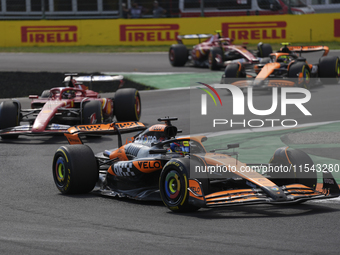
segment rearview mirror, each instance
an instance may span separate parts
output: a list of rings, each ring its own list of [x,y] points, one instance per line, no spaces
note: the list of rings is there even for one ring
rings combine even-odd
[[[227,145],[228,149],[233,148],[238,148],[239,146],[239,144],[237,143],[233,144],[229,144]]]

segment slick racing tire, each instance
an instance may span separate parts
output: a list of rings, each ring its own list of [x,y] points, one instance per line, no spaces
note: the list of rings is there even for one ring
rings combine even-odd
[[[7,128],[18,126],[20,121],[19,114],[20,106],[19,104],[12,101],[5,101],[0,103],[0,130]],[[18,138],[18,135],[4,135],[3,134],[2,139],[14,139]]]
[[[308,89],[310,89],[310,85],[311,81],[310,76],[311,78],[309,66],[304,62],[294,62],[296,63],[292,63],[288,70],[288,76],[290,79],[290,80],[295,82],[296,86]]]
[[[129,89],[120,89],[116,92],[114,100],[114,108],[115,114],[117,121],[139,121],[141,116],[141,101],[140,96],[138,90],[131,88],[127,88]]]
[[[91,149],[86,145],[67,145],[59,148],[56,152],[54,156],[52,168],[53,177],[55,184],[61,193],[66,194],[83,194],[92,191],[99,177],[99,172],[97,167],[97,163],[94,155]]]
[[[314,164],[311,158],[304,151],[285,147],[281,147],[276,150],[273,156],[270,161],[270,163],[279,166],[286,167],[281,171],[272,171],[268,173],[271,177],[270,179],[279,186],[283,185],[299,183],[312,188],[316,189],[317,179],[317,172],[315,171]],[[279,170],[279,168],[276,169]]]
[[[209,68],[212,70],[219,70],[223,65],[224,60],[223,57],[223,52],[221,48],[219,47],[212,47],[210,50],[208,60],[209,58]],[[215,60],[218,59],[219,59],[219,61]]]
[[[200,208],[189,204],[189,194],[188,187],[190,170],[189,159],[185,158],[180,160],[170,160],[165,166],[162,171],[160,175],[159,182],[159,186],[161,198],[163,202],[171,211],[176,212],[191,212],[196,211]]]
[[[180,67],[185,65],[188,59],[188,51],[185,45],[181,44],[174,44],[170,47],[169,52],[169,60],[171,65],[176,67]]]
[[[41,95],[40,98],[49,98],[50,94],[50,90],[44,90]]]
[[[258,57],[262,58],[269,57],[269,55],[273,52],[272,49],[271,45],[270,44],[266,44],[260,43],[257,45],[258,51]]]
[[[102,111],[101,102],[96,100],[92,100],[94,101],[90,101],[84,102],[82,112],[82,124],[99,124],[103,122]]]
[[[245,68],[244,67],[241,63],[230,63],[232,64],[228,64],[224,72],[224,76],[223,74],[221,83],[225,84],[229,84],[236,81],[240,78],[245,78],[246,76]]]
[[[320,59],[319,63],[319,67],[318,71],[321,82],[325,84],[337,84],[339,80],[340,76],[340,64],[339,57],[333,56],[325,56]]]

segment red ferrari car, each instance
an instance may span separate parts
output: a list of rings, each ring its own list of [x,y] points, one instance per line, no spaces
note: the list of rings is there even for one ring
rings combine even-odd
[[[89,124],[111,122],[115,116],[118,121],[139,121],[141,114],[141,101],[139,93],[136,89],[128,88],[118,89],[113,98],[103,98],[97,93],[87,88],[82,82],[89,81],[90,83],[98,81],[110,81],[117,80],[122,82],[123,76],[109,76],[105,75],[93,76],[80,76],[76,77],[72,75],[65,78],[66,86],[53,88],[49,90],[45,90],[40,97],[36,95],[28,96],[32,100],[31,105],[31,109],[21,109],[21,103],[17,100],[5,101],[0,104],[0,135],[2,139],[11,138],[16,138],[20,135],[40,135],[62,133],[66,131],[71,125],[82,124]],[[20,126],[20,122],[28,123]]]
[[[226,64],[235,61],[242,62],[245,64],[250,64],[259,63],[260,58],[268,57],[272,50],[271,45],[260,43],[258,45],[258,51],[248,51],[246,45],[232,45],[233,39],[220,36],[221,31],[217,30],[215,35],[209,34],[201,34],[179,35],[177,40],[178,44],[173,44],[169,50],[169,59],[172,66],[184,66],[188,61],[192,62],[194,66],[201,67],[208,67],[212,70],[218,70],[225,67]],[[199,39],[199,44],[195,45],[192,49],[188,49],[183,43],[182,39]],[[201,39],[207,39],[202,43]]]

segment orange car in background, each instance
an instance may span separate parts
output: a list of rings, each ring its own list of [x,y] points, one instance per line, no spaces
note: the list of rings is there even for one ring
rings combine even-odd
[[[253,70],[247,70],[241,62],[228,64],[222,77],[221,83],[226,84],[231,84],[242,88],[249,87],[258,88],[256,89],[275,87],[290,87],[294,86],[303,87],[308,89],[319,82],[329,84],[334,83],[338,83],[340,75],[340,66],[339,57],[335,56],[327,56],[330,49],[326,46],[292,46],[288,43],[282,43],[283,47],[278,51],[270,54],[268,58],[263,58],[259,64],[254,65]],[[323,50],[323,54],[318,63],[314,64],[307,63],[306,58],[300,56],[304,53],[317,52]],[[242,78],[251,78],[244,80]],[[320,78],[318,79],[311,79],[313,78]]]
[[[169,60],[171,65],[177,67],[183,66],[188,62],[192,63],[193,66],[198,67],[208,67],[212,70],[219,70],[225,67],[227,62],[234,61],[240,61],[244,64],[250,64],[259,63],[260,59],[264,57],[268,57],[272,50],[271,46],[268,44],[258,43],[258,51],[248,51],[246,45],[235,45],[232,38],[224,37],[221,35],[222,31],[217,29],[215,35],[209,34],[197,34],[179,35],[177,38],[177,44],[172,45],[169,50]],[[184,45],[183,39],[198,39],[199,43],[190,48]],[[204,39],[203,43],[200,39]]]

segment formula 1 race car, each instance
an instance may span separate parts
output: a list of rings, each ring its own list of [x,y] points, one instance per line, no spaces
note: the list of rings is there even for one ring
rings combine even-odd
[[[112,122],[114,117],[119,121],[139,121],[141,114],[141,102],[139,92],[135,89],[130,88],[122,89],[118,89],[113,98],[101,98],[98,93],[88,89],[82,82],[90,82],[90,84],[97,81],[110,81],[117,80],[122,82],[123,76],[109,76],[105,75],[91,76],[78,76],[72,75],[65,78],[66,87],[58,87],[43,91],[41,96],[28,96],[31,100],[31,109],[21,109],[21,103],[17,100],[5,101],[0,104],[0,136],[4,139],[11,139],[16,138],[20,135],[42,135],[62,133],[66,131],[70,126],[80,124],[88,124]],[[19,126],[20,122],[28,122],[28,124]]]
[[[278,52],[270,54],[269,58],[262,59],[260,64],[255,65],[253,70],[246,70],[245,66],[241,63],[234,63],[228,64],[222,77],[221,83],[225,84],[230,83],[239,87],[251,87],[259,89],[264,89],[272,87],[291,87],[295,86],[302,87],[309,89],[311,86],[319,84],[320,82],[324,84],[331,83],[338,83],[340,75],[340,66],[339,57],[333,56],[327,56],[330,49],[326,46],[289,46],[289,43],[282,43],[283,47]],[[318,52],[316,51],[322,51],[324,52],[318,63],[314,64],[309,64],[300,54],[305,53]],[[251,79],[245,80],[239,80],[246,77]]]
[[[82,125],[71,127],[65,135],[69,141],[70,145],[60,147],[55,153],[52,166],[52,171],[54,182],[61,193],[66,194],[87,193],[92,191],[101,195],[117,197],[127,197],[139,200],[162,200],[169,209],[175,212],[195,211],[203,207],[215,207],[263,203],[274,204],[282,204],[299,203],[309,200],[330,198],[339,196],[339,187],[329,170],[323,169],[323,187],[321,191],[316,190],[317,180],[317,172],[313,170],[313,162],[307,154],[300,150],[285,148],[280,148],[276,150],[269,164],[262,164],[269,169],[262,174],[253,168],[261,164],[246,164],[238,161],[236,152],[229,153],[227,149],[238,148],[239,144],[228,144],[224,148],[207,151],[202,143],[208,139],[204,136],[186,137],[176,137],[178,129],[170,123],[178,118],[166,118],[157,119],[165,124],[157,124],[147,128],[141,122],[119,122],[108,124]],[[80,136],[90,134],[117,134],[119,147],[94,155],[90,147],[83,144]],[[131,142],[122,145],[121,133],[143,130],[133,137]],[[274,169],[285,169],[280,172]],[[217,169],[223,169],[218,173]]]
[[[217,30],[215,35],[209,34],[201,34],[179,35],[177,39],[178,44],[173,44],[169,50],[169,59],[172,66],[184,66],[189,59],[192,62],[194,66],[201,67],[208,67],[212,70],[218,70],[225,67],[226,63],[237,60],[249,65],[260,62],[258,57],[263,58],[268,57],[272,50],[271,46],[268,44],[258,43],[258,52],[252,52],[247,50],[246,45],[233,45],[232,43],[233,39],[222,37],[220,36],[221,31]],[[199,39],[199,44],[195,45],[192,49],[188,49],[183,43],[182,39]],[[201,39],[207,39],[202,43]]]

